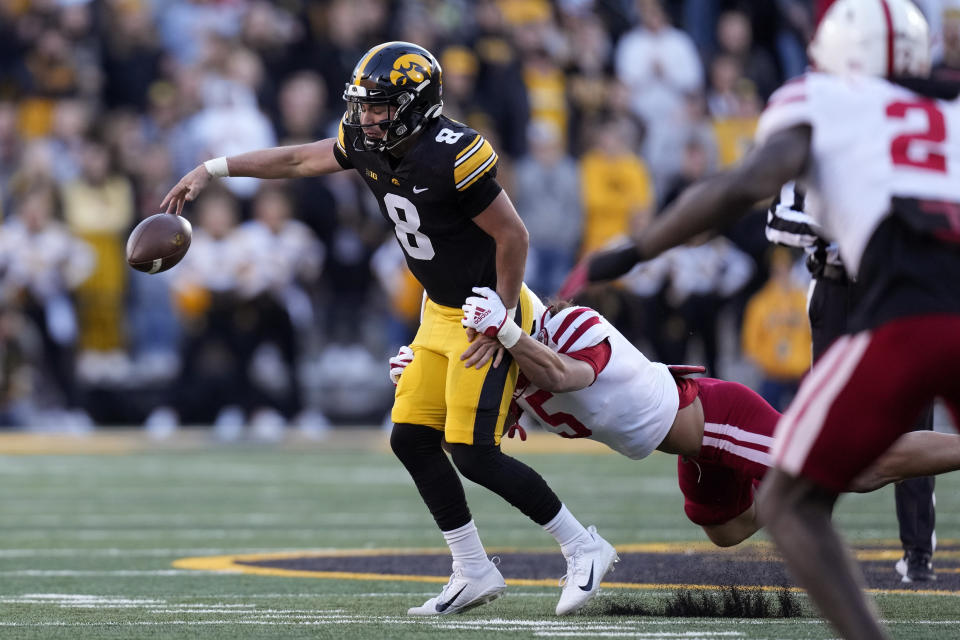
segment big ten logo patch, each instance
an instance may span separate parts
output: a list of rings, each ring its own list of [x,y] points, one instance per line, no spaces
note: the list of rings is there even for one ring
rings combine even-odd
[[[378,180],[378,174],[370,170],[371,169],[366,169],[365,172],[367,176],[376,181]]]

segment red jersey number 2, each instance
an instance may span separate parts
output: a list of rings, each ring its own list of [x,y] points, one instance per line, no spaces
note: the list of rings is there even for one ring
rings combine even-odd
[[[543,390],[538,390],[524,398],[527,403],[544,422],[554,427],[565,425],[569,426],[572,432],[557,430],[558,435],[568,438],[579,438],[592,436],[592,431],[571,414],[565,412],[547,413],[543,406],[546,401],[553,397],[553,393]]]
[[[944,116],[934,101],[921,99],[914,101],[897,101],[886,106],[886,115],[891,118],[904,119],[912,111],[922,111],[927,115],[927,130],[901,134],[893,139],[890,149],[893,165],[908,166],[926,170],[945,173],[947,168],[946,158],[940,145],[946,141],[946,129]],[[913,156],[909,152],[912,144],[915,146]]]

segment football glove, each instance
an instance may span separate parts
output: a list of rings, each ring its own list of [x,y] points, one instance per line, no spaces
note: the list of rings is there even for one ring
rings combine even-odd
[[[389,359],[390,369],[389,375],[391,380],[396,387],[402,374],[406,367],[412,362],[414,355],[410,347],[405,345],[400,348],[397,355]]]
[[[511,310],[507,310],[496,292],[487,287],[473,287],[473,292],[479,295],[468,297],[462,307],[464,314],[461,324],[466,328],[471,328],[489,337],[496,337],[505,348],[512,348],[520,338],[522,331],[511,318]]]

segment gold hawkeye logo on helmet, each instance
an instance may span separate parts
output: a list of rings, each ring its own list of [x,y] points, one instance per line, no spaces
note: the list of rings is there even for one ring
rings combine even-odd
[[[390,74],[390,80],[393,85],[398,86],[403,86],[410,82],[414,84],[418,84],[424,81],[430,74],[430,63],[424,56],[414,53],[403,55],[397,58],[393,65],[393,69]]]

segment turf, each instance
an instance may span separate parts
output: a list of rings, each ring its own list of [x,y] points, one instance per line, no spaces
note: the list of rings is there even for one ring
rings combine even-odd
[[[389,580],[332,580],[175,569],[173,562],[182,557],[304,550],[412,548],[437,548],[443,544],[403,469],[390,455],[379,432],[366,438],[282,447],[126,447],[127,453],[100,454],[87,445],[79,455],[0,455],[0,638],[403,638],[455,633],[458,638],[520,637],[770,638],[787,639],[836,637],[817,619],[803,595],[798,596],[799,617],[709,618],[670,615],[676,590],[607,589],[581,615],[560,619],[552,615],[558,593],[555,587],[511,585],[506,598],[464,615],[427,620],[409,619],[404,610],[438,592],[438,583]],[[511,448],[544,475],[572,510],[615,544],[706,540],[683,516],[673,458],[657,454],[640,463],[602,454],[535,453],[537,446]],[[949,638],[960,625],[960,598],[953,595],[882,593],[874,597],[895,638]],[[550,549],[551,539],[497,497],[468,484],[468,499],[487,547],[526,550]],[[849,539],[894,543],[897,531],[891,488],[870,495],[845,497],[838,510],[838,522]],[[958,479],[948,476],[938,480],[938,534],[942,539],[957,538]],[[773,593],[769,616],[780,607]]]

